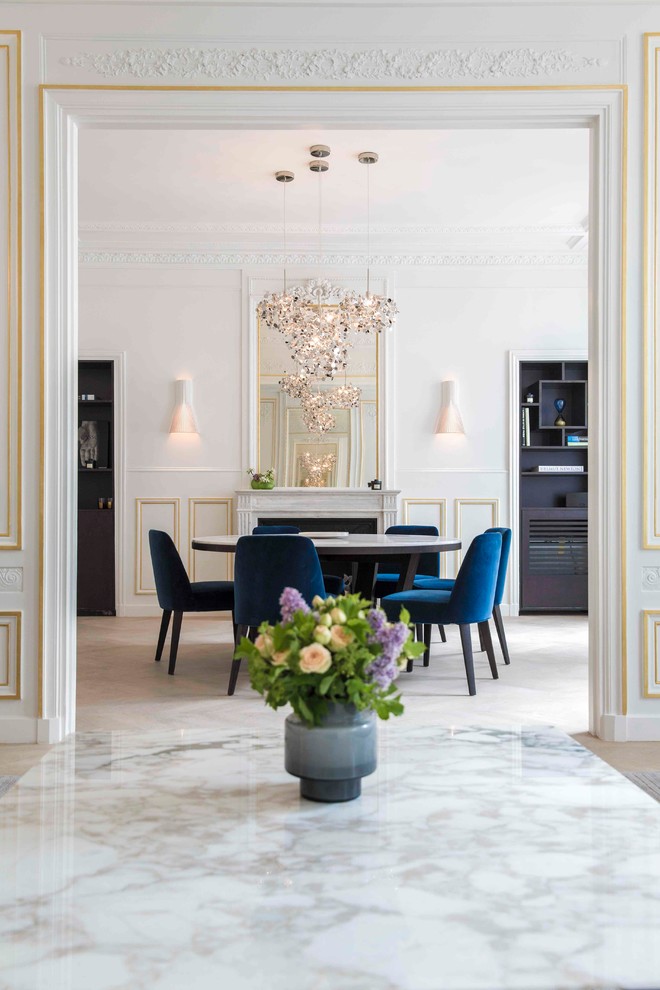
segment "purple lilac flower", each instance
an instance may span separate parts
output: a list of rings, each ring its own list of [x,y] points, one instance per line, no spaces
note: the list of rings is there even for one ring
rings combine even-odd
[[[372,628],[373,632],[369,638],[370,642],[380,644],[381,652],[371,663],[367,668],[367,672],[381,688],[387,688],[398,675],[398,659],[409,634],[409,630],[406,624],[401,622],[391,624],[387,623],[385,614],[380,609],[373,609],[367,614],[367,619]]]
[[[291,621],[298,610],[307,613],[311,610],[308,605],[298,590],[287,586],[283,591],[279,600],[282,622],[287,623]]]

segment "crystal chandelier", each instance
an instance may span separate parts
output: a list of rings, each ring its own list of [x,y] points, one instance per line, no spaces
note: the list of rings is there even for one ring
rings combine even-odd
[[[343,385],[331,390],[314,390],[314,385],[332,382],[342,370],[346,376],[352,334],[379,332],[392,326],[398,310],[393,300],[370,293],[370,190],[368,169],[367,174],[367,290],[365,295],[341,289],[321,277],[305,284],[287,289],[286,264],[286,185],[294,180],[294,172],[278,171],[274,178],[283,184],[283,234],[285,263],[282,292],[265,295],[257,307],[258,316],[265,326],[281,334],[289,348],[296,370],[282,378],[280,385],[285,394],[300,401],[304,426],[319,439],[335,427],[337,422],[331,410],[357,408],[361,393],[357,386],[349,384],[346,377]],[[322,201],[320,176],[330,168],[326,160],[331,150],[325,145],[315,145],[310,150],[314,159],[308,168],[319,175],[319,258],[322,257]],[[378,160],[378,154],[364,151],[357,157],[360,162],[369,166]]]
[[[341,324],[347,332],[365,333],[380,332],[393,326],[399,309],[391,298],[371,294],[370,286],[371,243],[370,238],[370,167],[378,161],[378,154],[374,152],[361,152],[358,157],[358,161],[367,166],[367,259],[366,292],[364,296],[352,291],[345,293],[339,305]]]
[[[307,475],[303,480],[302,487],[326,487],[325,477],[335,464],[337,459],[335,454],[331,453],[323,455],[316,455],[309,452],[304,452],[301,456],[301,463],[303,468]]]

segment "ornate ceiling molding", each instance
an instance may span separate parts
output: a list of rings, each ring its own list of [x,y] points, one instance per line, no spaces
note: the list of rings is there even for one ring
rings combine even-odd
[[[282,223],[239,223],[144,221],[96,221],[79,223],[79,233],[141,233],[212,234],[270,234],[281,236]],[[531,235],[581,237],[585,235],[586,229],[582,223],[548,225],[455,225],[371,224],[371,232],[373,236],[400,234],[410,236],[428,235],[432,236],[463,235]],[[324,224],[322,230],[325,235],[366,234],[366,224]],[[318,232],[318,225],[311,223],[289,223],[286,230],[290,234],[304,234],[313,235]]]
[[[296,49],[240,49],[187,47],[127,48],[98,53],[89,51],[59,58],[60,65],[85,70],[105,78],[125,76],[143,80],[173,77],[181,80],[200,78],[215,80],[276,80],[301,82],[318,79],[337,81],[397,80],[404,81],[468,79],[478,81],[535,77],[550,77],[568,73],[579,73],[605,64],[602,58],[580,56],[564,48],[513,47],[498,49],[481,46],[469,49],[371,49],[352,51],[331,48],[308,51]]]
[[[82,249],[79,253],[79,264],[87,266],[125,266],[132,267],[168,265],[177,266],[210,266],[214,267],[233,266],[287,265],[340,266],[365,266],[367,259],[365,254],[343,254],[291,253],[285,257],[280,253],[244,252],[127,250],[94,250]],[[488,254],[455,253],[451,254],[376,254],[371,256],[371,263],[373,267],[428,266],[457,266],[586,267],[587,261],[585,254],[550,253]]]

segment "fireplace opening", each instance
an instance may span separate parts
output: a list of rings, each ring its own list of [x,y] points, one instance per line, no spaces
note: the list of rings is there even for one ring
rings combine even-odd
[[[377,534],[377,518],[327,517],[259,517],[258,525],[289,525],[298,527],[302,531],[319,531],[324,532],[341,531],[353,534]]]

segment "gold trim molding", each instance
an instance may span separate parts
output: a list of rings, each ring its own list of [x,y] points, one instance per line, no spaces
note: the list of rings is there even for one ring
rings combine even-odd
[[[135,498],[136,506],[135,557],[135,594],[156,596],[155,588],[144,588],[143,536],[143,507],[149,505],[172,505],[172,538],[178,550],[180,541],[180,497],[164,497],[142,498]]]
[[[3,650],[6,652],[7,665],[5,671],[0,670],[0,675],[3,679],[0,683],[0,701],[16,701],[21,699],[21,665],[22,643],[22,611],[0,611],[0,656]]]
[[[233,497],[189,497],[188,502],[188,569],[191,582],[198,580],[196,573],[196,555],[199,551],[192,550],[192,540],[199,535],[228,535],[232,534],[233,516]],[[224,505],[226,509],[226,525],[224,531],[218,530],[211,534],[198,534],[196,512],[198,505]],[[219,556],[226,558],[227,576],[226,580],[233,580],[233,570],[234,554],[212,555],[215,559]]]
[[[419,525],[436,525],[441,537],[447,537],[447,498],[402,498],[401,502],[403,519],[403,525],[413,524],[411,517],[411,507],[418,506],[433,507],[436,511],[436,518],[431,522],[415,520]],[[440,577],[447,578],[446,567],[446,560],[448,555],[443,553],[440,557]]]
[[[6,340],[0,340],[0,435],[5,437],[2,465],[0,475],[6,485],[3,495],[4,506],[0,506],[0,551],[22,549],[22,105],[21,82],[21,32],[0,30],[0,80],[5,89],[4,98],[0,92],[0,106],[5,119],[0,126],[5,135],[1,153],[5,160],[1,170],[6,191],[0,191],[6,203],[6,229],[0,232],[0,237],[5,241],[6,263],[5,299],[0,304],[5,310]]]
[[[660,698],[660,610],[644,610],[642,614],[643,630],[643,681],[642,692],[644,698]]]

